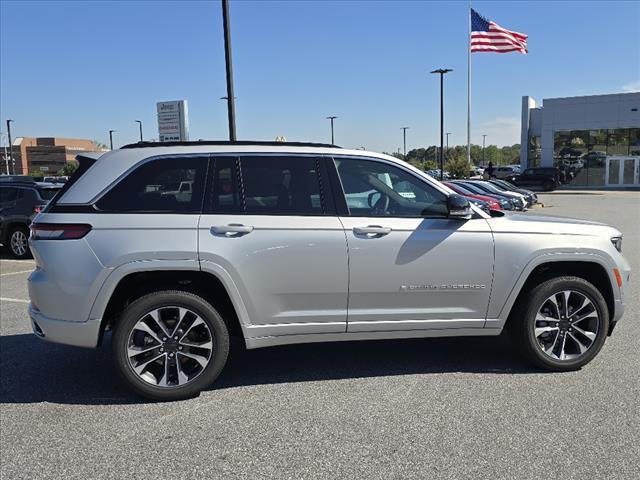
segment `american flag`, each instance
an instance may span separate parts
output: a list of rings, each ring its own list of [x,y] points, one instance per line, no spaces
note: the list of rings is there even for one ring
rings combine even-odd
[[[518,51],[524,54],[528,54],[527,45],[527,35],[502,28],[496,23],[486,19],[477,13],[475,10],[471,9],[471,52],[486,52],[505,53],[513,51]]]

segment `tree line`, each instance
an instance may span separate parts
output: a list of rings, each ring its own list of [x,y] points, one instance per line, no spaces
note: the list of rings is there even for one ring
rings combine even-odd
[[[474,165],[479,166],[486,166],[490,161],[494,165],[512,165],[519,164],[520,150],[520,145],[516,144],[509,146],[498,147],[494,145],[485,146],[484,153],[481,145],[471,144],[471,160]],[[410,150],[405,157],[402,153],[390,153],[395,157],[405,161],[423,170],[435,169],[439,168],[438,159],[439,147],[433,145],[426,148],[422,147]],[[445,169],[458,176],[468,176],[467,151],[467,146],[456,145],[445,149],[444,155]]]

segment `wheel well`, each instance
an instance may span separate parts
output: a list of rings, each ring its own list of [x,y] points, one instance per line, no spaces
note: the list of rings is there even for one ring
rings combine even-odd
[[[128,275],[121,279],[110,298],[104,313],[101,327],[99,343],[101,343],[104,332],[113,329],[116,325],[124,309],[132,302],[146,294],[161,290],[183,290],[199,295],[213,305],[219,312],[227,325],[230,335],[243,338],[242,330],[236,311],[225,287],[217,277],[209,273],[197,271],[178,271],[156,271],[136,272]]]
[[[550,262],[539,265],[530,273],[517,298],[512,308],[510,313],[517,311],[519,306],[523,304],[526,300],[530,291],[539,284],[552,278],[563,276],[572,276],[579,277],[587,281],[596,287],[603,296],[606,303],[610,319],[613,318],[615,307],[614,298],[611,284],[606,269],[599,264],[593,262],[573,261],[563,261],[559,262]],[[510,314],[508,322],[512,319]]]

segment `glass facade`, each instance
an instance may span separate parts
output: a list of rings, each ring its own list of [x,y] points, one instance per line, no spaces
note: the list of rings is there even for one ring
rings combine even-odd
[[[609,157],[640,157],[640,128],[622,128],[614,129],[559,131],[554,131],[554,165],[560,169],[561,182],[578,186],[591,186],[623,184],[632,184],[638,181],[632,165],[638,162],[624,161]],[[619,173],[622,164],[623,174]]]

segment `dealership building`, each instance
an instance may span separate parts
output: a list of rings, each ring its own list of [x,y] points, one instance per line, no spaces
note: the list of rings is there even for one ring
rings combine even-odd
[[[16,137],[11,148],[15,167],[14,173],[26,175],[35,172],[41,172],[46,175],[55,175],[69,161],[74,160],[77,153],[101,151],[92,140],[80,139],[45,137]],[[4,173],[7,166],[3,165],[1,169]]]
[[[526,96],[522,98],[521,147],[520,158],[521,169],[556,166],[561,169],[570,185],[582,187],[615,187],[640,185],[640,92],[546,99],[539,106],[533,97]]]

